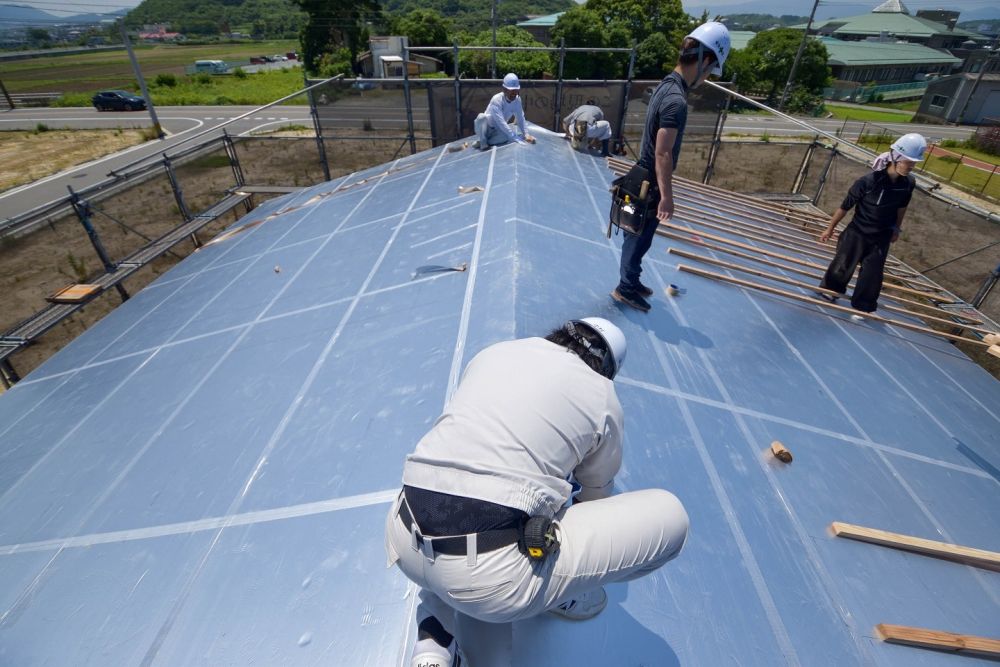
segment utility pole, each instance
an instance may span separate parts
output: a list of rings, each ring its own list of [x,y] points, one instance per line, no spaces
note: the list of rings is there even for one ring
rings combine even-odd
[[[991,51],[984,58],[977,78],[968,96],[956,121],[956,124],[963,124],[966,112],[971,101],[978,88],[983,77],[996,53],[997,46],[1000,41],[1000,35],[994,41]]]
[[[498,0],[492,0],[491,7],[492,42],[491,59],[491,78],[496,79],[496,41],[497,19],[496,13]]]
[[[783,111],[786,101],[791,89],[799,62],[809,37],[809,34],[818,4],[819,0],[814,0],[814,2],[809,18],[805,32],[799,46],[788,77],[787,81],[777,108],[779,111]]]
[[[14,103],[12,99],[2,81],[0,81],[0,91],[3,95],[7,102],[12,111],[15,107]]]
[[[158,120],[153,103],[134,52],[127,34],[124,19],[119,20],[120,33],[127,51],[136,77],[139,83],[142,94],[146,102],[153,124],[154,129],[161,140],[166,136]]]

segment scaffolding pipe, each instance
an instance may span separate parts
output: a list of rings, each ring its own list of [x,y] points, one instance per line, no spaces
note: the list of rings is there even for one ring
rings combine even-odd
[[[67,186],[70,193],[71,203],[95,250],[107,273],[113,273],[117,268],[108,255],[99,236],[90,219],[90,206],[86,201],[81,199],[71,186]],[[123,302],[130,297],[119,281],[115,286],[121,297]]]

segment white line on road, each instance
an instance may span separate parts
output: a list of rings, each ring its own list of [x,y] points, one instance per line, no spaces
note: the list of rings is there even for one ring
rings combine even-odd
[[[91,168],[101,163],[149,146],[149,141],[118,152],[107,155],[97,159],[57,173],[53,174],[49,176],[7,191],[0,193],[0,199],[10,196],[31,188],[84,169]],[[193,127],[178,133],[171,136],[171,138],[175,138],[198,129],[204,125],[200,120],[193,118],[184,118],[193,121],[198,124]]]

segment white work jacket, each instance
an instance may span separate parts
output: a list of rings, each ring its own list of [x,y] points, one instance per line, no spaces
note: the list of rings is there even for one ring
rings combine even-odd
[[[510,141],[515,141],[517,137],[506,120],[513,116],[522,137],[526,136],[524,112],[520,96],[515,97],[512,102],[508,102],[503,92],[492,96],[485,112],[488,118],[489,126],[504,133]]]

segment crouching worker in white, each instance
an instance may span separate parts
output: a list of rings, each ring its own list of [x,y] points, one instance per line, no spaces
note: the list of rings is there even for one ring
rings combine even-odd
[[[667,491],[652,489],[610,496],[622,455],[623,413],[612,382],[626,355],[625,337],[619,328],[601,317],[571,321],[545,338],[530,338],[497,343],[472,358],[448,406],[403,465],[403,490],[386,519],[386,545],[389,561],[422,589],[417,614],[419,632],[410,667],[456,667],[464,655],[466,667],[510,666],[512,623],[548,611],[573,621],[597,615],[608,602],[602,585],[632,580],[654,571],[679,554],[688,533],[688,515],[679,500]],[[571,477],[579,491],[568,505],[574,490]]]

